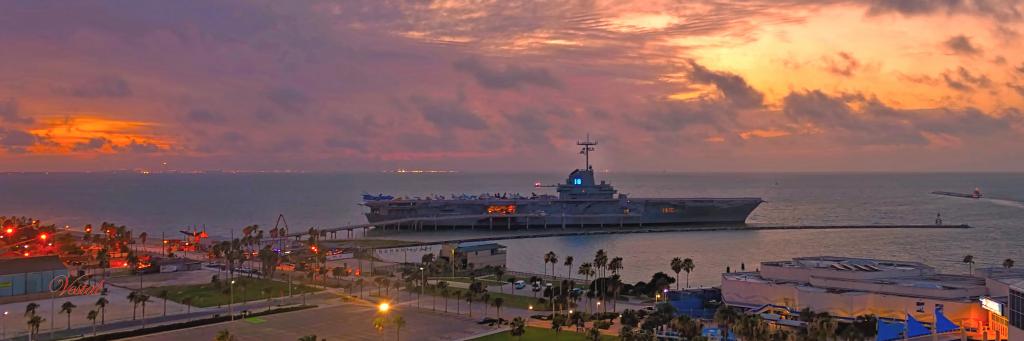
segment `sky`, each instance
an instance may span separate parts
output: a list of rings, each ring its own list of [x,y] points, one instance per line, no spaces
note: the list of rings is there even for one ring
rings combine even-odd
[[[1024,2],[1015,0],[943,0],[553,1],[477,0],[473,1],[389,0],[313,1],[12,1],[0,1],[0,171],[209,170],[377,171],[402,168],[471,171],[566,171],[583,165],[575,143],[588,135],[600,143],[591,158],[597,170],[726,172],[799,171],[1024,171]]]

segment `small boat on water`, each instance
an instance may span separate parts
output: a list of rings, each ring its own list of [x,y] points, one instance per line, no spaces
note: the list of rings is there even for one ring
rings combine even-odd
[[[931,192],[932,194],[948,196],[965,198],[978,199],[982,198],[983,196],[979,189],[975,188],[973,192],[971,193],[945,192],[947,191],[935,191]]]

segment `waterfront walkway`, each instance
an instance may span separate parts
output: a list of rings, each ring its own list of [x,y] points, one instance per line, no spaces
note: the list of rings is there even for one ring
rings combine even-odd
[[[715,231],[736,231],[791,230],[853,230],[876,229],[968,229],[973,227],[964,223],[959,225],[833,225],[781,226],[725,226],[642,228],[602,229],[574,228],[570,229],[552,228],[534,232],[518,231],[522,233],[467,238],[431,241],[413,242],[399,246],[401,247],[411,247],[473,242],[478,242],[504,240],[576,236],[652,233],[708,232]],[[386,249],[390,247],[383,247],[379,249]]]

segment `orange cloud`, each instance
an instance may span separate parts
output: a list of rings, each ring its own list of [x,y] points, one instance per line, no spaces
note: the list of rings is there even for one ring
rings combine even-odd
[[[168,139],[156,136],[151,133],[157,125],[150,122],[123,120],[89,116],[78,117],[53,117],[40,120],[41,127],[29,130],[34,135],[45,141],[27,149],[31,152],[45,154],[88,153],[114,153],[136,147],[144,147],[152,151],[169,149],[173,143]]]
[[[781,137],[790,135],[790,133],[785,131],[774,129],[756,129],[748,131],[740,132],[739,134],[742,139],[746,140],[752,138],[770,138]]]

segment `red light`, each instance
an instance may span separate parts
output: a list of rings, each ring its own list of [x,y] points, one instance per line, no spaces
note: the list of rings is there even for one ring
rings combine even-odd
[[[30,254],[27,252],[26,251],[23,255],[26,257],[28,257]]]
[[[318,248],[315,246],[311,246],[311,251],[315,253],[318,252]]]
[[[86,233],[90,233],[92,232],[92,228],[90,227],[86,227],[85,230]]]
[[[40,239],[45,241],[47,238],[47,236],[44,232],[42,235],[41,233],[39,237]]]
[[[13,234],[14,230],[14,229],[9,227],[4,231],[8,234]]]

